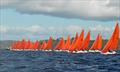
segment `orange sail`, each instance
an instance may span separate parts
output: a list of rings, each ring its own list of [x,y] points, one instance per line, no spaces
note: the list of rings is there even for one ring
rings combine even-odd
[[[25,48],[26,40],[24,38],[21,42],[21,49],[24,49]]]
[[[72,52],[75,51],[80,50],[78,49],[82,42],[84,37],[84,31],[83,29],[79,37],[76,38],[76,42],[74,42],[74,43],[69,50]]]
[[[26,39],[24,47],[24,51],[25,50],[28,48],[26,46],[28,45],[28,41]]]
[[[43,44],[43,50],[45,50],[47,45],[47,43],[45,41]]]
[[[79,36],[78,37],[78,33],[76,33],[74,40],[73,40],[71,45],[69,49],[69,51],[74,51],[74,47],[77,40]]]
[[[44,41],[41,46],[41,49],[44,50],[45,50],[47,44],[46,41]]]
[[[69,50],[73,49],[74,46],[78,38],[78,33],[76,33],[76,35],[73,41],[72,42],[71,46],[70,46]]]
[[[32,50],[34,49],[34,44],[35,43],[31,42],[30,43],[29,49]]]
[[[62,45],[61,43],[60,49],[61,51],[64,47],[65,43],[64,37],[62,40]]]
[[[98,44],[100,34],[99,36],[99,33],[93,44],[89,50],[95,50],[96,49]]]
[[[119,28],[118,21],[115,27],[114,32],[113,32],[111,37],[108,41],[105,46],[101,52],[104,53],[106,53],[110,51],[117,50],[119,37]]]
[[[86,38],[84,39],[80,48],[82,50],[88,50],[88,48],[90,40],[90,30],[87,34]]]
[[[119,29],[119,40],[120,38],[120,27]]]
[[[50,37],[48,41],[46,46],[46,50],[50,50],[48,49],[52,48],[52,37]]]
[[[117,50],[118,46],[119,36],[119,26],[117,21],[115,29],[113,33],[113,40],[111,41],[113,41],[111,46],[110,49],[111,50]]]
[[[30,48],[30,44],[31,42],[32,41],[28,40],[25,45],[25,49],[24,47],[25,50]]]
[[[22,49],[21,46],[22,42],[21,44],[21,41],[17,41],[16,45],[16,49]]]
[[[99,38],[98,43],[96,50],[101,50],[102,46],[102,36],[100,34]]]
[[[78,33],[76,33],[76,35],[72,43],[71,47],[75,44],[79,36],[78,37]]]
[[[106,53],[110,51],[110,49],[112,42],[112,36],[111,38],[104,47],[101,52],[104,53]]]
[[[40,50],[43,50],[44,42],[46,41],[42,42],[41,47],[40,45]]]
[[[37,50],[39,46],[39,41],[37,39],[34,44],[34,49]]]
[[[79,52],[80,49],[80,45],[81,47],[84,37],[84,30],[82,30],[82,31],[79,38],[78,43],[76,47]]]
[[[65,41],[64,43],[64,38],[62,37],[57,45],[56,44],[55,50],[60,50],[64,47]]]
[[[102,46],[102,37],[99,33],[96,39],[93,44],[89,50],[101,50]]]
[[[70,46],[71,42],[70,35],[68,35],[65,45],[62,50],[68,50]]]

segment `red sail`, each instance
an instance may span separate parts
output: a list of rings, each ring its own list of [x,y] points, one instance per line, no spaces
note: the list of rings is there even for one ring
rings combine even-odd
[[[29,48],[30,50],[34,50],[34,43],[32,42],[30,42],[30,47]]]
[[[88,50],[88,48],[90,40],[90,30],[87,34],[86,38],[84,39],[80,48],[82,50]]]
[[[61,48],[63,48],[65,43],[64,40],[64,38],[62,37],[57,45],[56,44],[55,50],[61,50]]]
[[[70,46],[71,42],[70,35],[68,35],[65,45],[63,48],[63,50],[68,50]]]
[[[31,42],[32,41],[28,40],[25,45],[25,48],[24,49],[26,50],[30,48],[30,44]]]
[[[93,44],[89,50],[95,50],[97,47],[99,40],[99,36],[100,38],[99,33]]]
[[[101,52],[104,53],[106,53],[110,51],[117,50],[119,37],[119,30],[118,21],[117,23],[113,33],[112,34],[111,38],[110,38]]]
[[[76,45],[76,43],[78,39],[79,35],[78,37],[78,33],[76,33],[76,35],[69,49],[69,51],[73,52]]]
[[[40,50],[43,50],[44,42],[46,41],[42,42],[41,47],[40,45]]]
[[[21,42],[21,45],[20,49],[24,49],[25,48],[26,40],[24,38]]]
[[[34,44],[34,49],[37,50],[38,50],[39,45],[39,41],[37,39]]]
[[[81,50],[80,47],[82,44],[84,37],[84,31],[83,29],[78,40],[77,46],[76,47],[79,52]]]
[[[96,50],[101,50],[102,46],[102,36],[100,34],[99,38],[98,43]]]
[[[77,39],[75,43],[70,49],[71,52],[75,51],[80,50],[79,47],[82,43],[84,36],[84,31],[83,29],[80,35]]]
[[[115,29],[113,33],[113,37],[112,44],[110,48],[110,50],[117,50],[118,46],[119,36],[119,26],[117,21]]]
[[[21,45],[22,45],[21,41],[17,41],[16,45],[16,49],[22,49]]]
[[[76,33],[76,35],[72,43],[71,47],[75,44],[79,36],[78,37],[78,33]]]
[[[52,37],[50,37],[48,41],[46,46],[46,50],[48,50],[52,48]]]
[[[112,41],[112,36],[111,38],[107,43],[103,49],[101,51],[102,53],[106,53],[109,52],[110,49],[109,48],[111,47]]]
[[[76,42],[78,38],[78,33],[76,33],[76,35],[73,41],[72,42],[70,50],[72,47],[73,47]]]
[[[45,50],[46,46],[46,41],[44,41],[41,46],[41,50]]]

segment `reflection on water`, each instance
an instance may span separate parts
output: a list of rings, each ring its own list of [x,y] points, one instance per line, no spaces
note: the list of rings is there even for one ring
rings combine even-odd
[[[50,52],[34,51],[14,51],[4,50],[0,50],[0,72],[119,72],[120,70],[120,51],[118,54],[110,55],[103,55],[99,53],[84,53],[74,54],[62,52]]]

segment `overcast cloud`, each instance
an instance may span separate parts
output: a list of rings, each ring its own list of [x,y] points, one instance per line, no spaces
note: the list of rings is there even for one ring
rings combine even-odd
[[[41,14],[53,16],[68,18],[78,18],[86,20],[98,20],[103,21],[116,20],[120,19],[120,0],[0,0],[0,7],[1,9],[6,8],[10,8],[15,10],[20,13],[31,14]]]

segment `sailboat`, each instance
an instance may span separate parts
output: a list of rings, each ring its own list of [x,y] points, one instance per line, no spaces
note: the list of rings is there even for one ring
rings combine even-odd
[[[79,36],[78,37],[78,33],[76,33],[74,40],[73,40],[71,45],[69,49],[68,48],[68,52],[73,52],[74,51],[74,47],[77,40]]]
[[[35,49],[33,50],[38,50],[39,45],[39,41],[37,40],[36,40],[33,47]]]
[[[68,51],[69,47],[70,49],[71,42],[70,35],[68,35],[66,42],[63,48],[61,49],[64,51]]]
[[[13,50],[18,51],[23,50],[23,48],[24,40],[20,41],[19,40],[16,42],[12,43],[10,50]]]
[[[47,42],[45,51],[46,50],[47,51],[52,51],[50,50],[52,47],[52,39],[51,35],[48,41]]]
[[[79,36],[78,37],[78,33],[76,33],[75,37],[72,43],[71,47],[75,44]]]
[[[90,41],[90,30],[87,34],[86,38],[82,41],[82,45],[78,48],[81,50],[77,52],[80,53],[78,52],[82,53],[80,52],[86,53],[87,52]]]
[[[99,33],[93,44],[89,50],[89,52],[100,52],[100,51],[102,47],[102,37]]]
[[[114,51],[116,51],[118,47],[119,33],[119,26],[117,21],[113,34],[112,32],[112,35],[104,47],[101,51],[102,54],[115,54],[116,52]]]
[[[64,38],[62,37],[56,46],[54,50],[57,51],[63,51],[61,49],[64,47],[65,43]]]
[[[30,48],[31,41],[29,40],[28,40],[25,45],[24,50],[29,50]]]
[[[43,50],[43,52],[46,48],[46,44],[47,45],[46,41],[43,41],[42,45],[41,46],[41,50]]]
[[[81,45],[82,47],[82,43],[84,39],[84,30],[82,30],[82,31],[79,38],[77,46],[77,51],[78,51],[82,50],[80,48]]]
[[[84,35],[84,31],[83,29],[79,37],[78,38],[76,34],[76,42],[74,42],[74,43],[71,47],[69,51],[71,52],[75,52],[79,50],[80,49],[78,49],[81,44],[83,40]]]
[[[102,48],[102,36],[100,34],[99,39],[99,41],[96,49],[97,53],[98,51],[99,53]]]
[[[34,50],[34,42],[31,41],[30,43],[29,50]]]
[[[26,40],[24,38],[21,42],[21,46],[20,50],[24,50],[25,44],[26,44]]]

